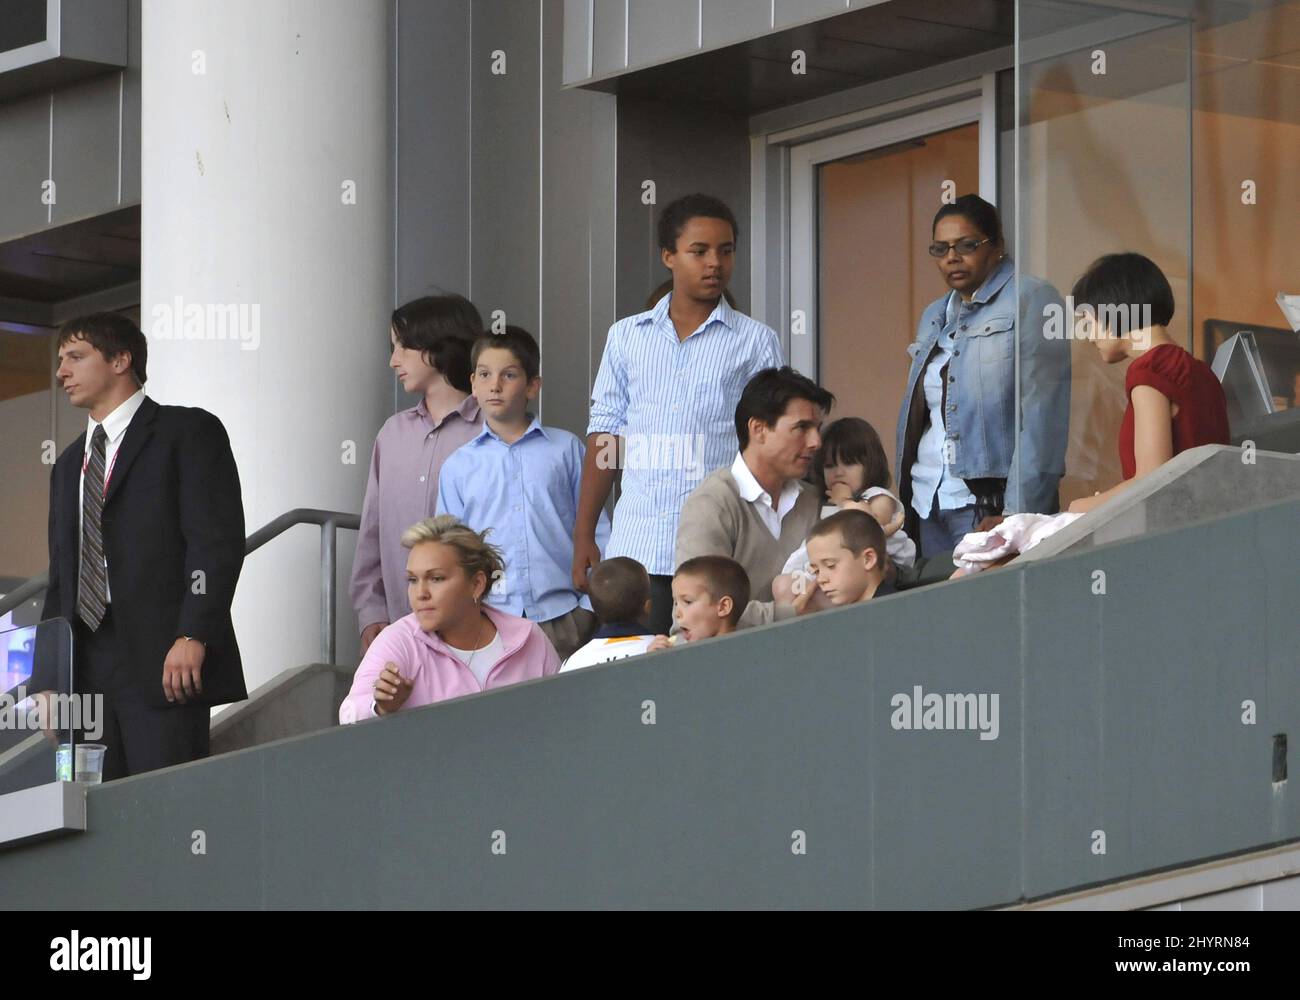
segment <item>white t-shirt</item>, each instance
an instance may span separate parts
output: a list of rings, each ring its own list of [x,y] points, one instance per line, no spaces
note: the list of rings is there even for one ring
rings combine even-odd
[[[887,556],[899,567],[910,567],[915,561],[917,547],[901,527],[886,540]],[[782,570],[782,575],[798,572],[807,572],[809,561],[806,542],[790,556]],[[869,487],[862,495],[861,499],[865,501],[881,495],[890,497],[894,501],[896,514],[904,510],[901,500],[890,491],[877,487]],[[821,516],[822,520],[840,511],[840,507],[828,505],[822,508]]]
[[[477,650],[465,650],[447,645],[447,649],[458,659],[468,667],[478,680],[481,686],[486,684],[486,679],[491,669],[503,655],[504,649],[499,630],[492,640],[488,645]]]
[[[633,636],[593,639],[573,653],[561,666],[560,673],[645,653],[654,638],[653,634]]]

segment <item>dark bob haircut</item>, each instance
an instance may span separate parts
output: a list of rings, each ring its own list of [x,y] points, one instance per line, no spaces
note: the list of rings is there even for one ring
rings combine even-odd
[[[889,488],[891,479],[888,459],[878,433],[868,421],[855,417],[845,417],[832,422],[822,434],[822,443],[813,462],[814,481],[823,494],[827,491],[824,472],[826,465],[862,465],[865,472],[864,487]]]
[[[540,350],[535,338],[526,330],[518,326],[508,325],[501,334],[483,333],[475,341],[472,348],[471,363],[471,370],[477,366],[477,361],[484,350],[496,348],[510,351],[523,369],[526,377],[530,381],[538,376],[540,371]]]
[[[660,248],[672,252],[676,252],[676,243],[689,219],[697,217],[714,218],[727,222],[732,229],[734,242],[738,242],[740,234],[734,214],[724,202],[711,195],[697,193],[684,196],[669,203],[662,211],[658,222],[657,237]]]
[[[749,443],[748,423],[752,419],[758,419],[768,428],[774,427],[792,400],[801,399],[812,402],[825,413],[833,407],[835,398],[832,394],[789,366],[764,369],[753,376],[745,386],[736,409],[735,420],[739,448],[742,452]]]
[[[141,387],[145,384],[147,375],[147,339],[138,326],[129,318],[121,313],[101,312],[74,318],[63,323],[59,329],[56,346],[60,348],[72,340],[83,340],[96,350],[109,362],[122,352],[130,353],[132,373]]]
[[[954,203],[942,205],[934,217],[932,225],[932,236],[940,220],[949,216],[960,216],[967,219],[987,238],[996,246],[1003,245],[1003,233],[999,213],[993,205],[977,195],[968,194],[958,197]]]
[[[391,326],[393,335],[402,347],[420,351],[426,363],[444,375],[450,385],[462,392],[469,393],[470,350],[474,340],[484,330],[480,313],[469,300],[455,293],[415,299],[399,307],[392,313]]]
[[[1087,307],[1102,320],[1118,319],[1121,329],[1109,328],[1115,336],[1125,336],[1129,331],[1130,307],[1150,307],[1150,323],[1168,327],[1175,311],[1175,301],[1169,282],[1158,266],[1144,255],[1132,252],[1105,255],[1097,259],[1076,282],[1071,293],[1075,308]]]

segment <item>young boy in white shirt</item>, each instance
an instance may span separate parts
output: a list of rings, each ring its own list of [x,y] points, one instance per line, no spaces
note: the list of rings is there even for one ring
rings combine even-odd
[[[590,641],[575,651],[561,666],[560,673],[645,653],[654,637],[645,624],[651,610],[651,600],[649,575],[642,564],[628,557],[615,557],[601,561],[591,573],[588,584],[588,593],[599,624]]]

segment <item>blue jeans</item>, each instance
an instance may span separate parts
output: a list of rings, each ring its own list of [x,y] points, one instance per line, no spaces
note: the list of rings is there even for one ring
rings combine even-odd
[[[951,552],[966,533],[974,531],[974,504],[951,510],[939,510],[937,492],[929,516],[920,520],[920,555],[929,558],[944,552]]]

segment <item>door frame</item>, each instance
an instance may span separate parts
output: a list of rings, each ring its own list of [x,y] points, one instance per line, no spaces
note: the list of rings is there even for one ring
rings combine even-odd
[[[789,364],[815,380],[818,376],[817,223],[817,166],[826,162],[963,125],[979,124],[979,195],[996,205],[998,185],[996,75],[987,73],[975,79],[841,115],[751,137],[751,221],[754,237],[751,263],[752,315],[778,330]]]

